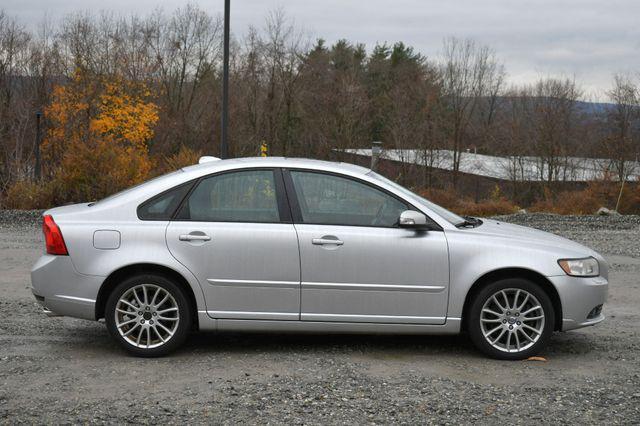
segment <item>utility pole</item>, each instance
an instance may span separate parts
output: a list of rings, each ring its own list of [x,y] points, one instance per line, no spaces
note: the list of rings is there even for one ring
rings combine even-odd
[[[38,111],[36,114],[36,130],[35,153],[35,169],[34,173],[36,181],[39,181],[41,177],[41,160],[40,156],[41,134],[41,120],[42,112]]]
[[[221,128],[221,144],[220,155],[222,159],[229,158],[228,135],[228,127],[229,79],[229,56],[230,14],[230,0],[225,0],[224,20],[223,57],[222,107]]]

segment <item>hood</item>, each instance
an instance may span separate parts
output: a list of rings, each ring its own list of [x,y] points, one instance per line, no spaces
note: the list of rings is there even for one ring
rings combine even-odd
[[[529,242],[536,245],[544,245],[558,249],[558,248],[577,252],[587,256],[601,257],[595,251],[583,245],[563,237],[547,232],[527,227],[489,219],[483,219],[483,224],[475,228],[468,228],[467,230],[477,235],[484,235],[488,237],[494,237],[520,241],[525,243]]]

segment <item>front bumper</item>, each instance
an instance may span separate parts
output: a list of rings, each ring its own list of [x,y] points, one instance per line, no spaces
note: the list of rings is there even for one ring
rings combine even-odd
[[[608,293],[608,283],[607,279],[601,276],[595,277],[573,277],[566,275],[561,276],[552,276],[548,278],[554,285],[558,292],[562,307],[562,331],[570,330],[597,324],[605,319],[604,315],[601,312],[594,316],[590,316],[593,310],[606,302]]]
[[[32,291],[36,299],[43,307],[45,313],[50,316],[56,316],[61,315],[86,319],[95,320],[95,301],[104,277],[93,276],[81,274],[76,271],[69,256],[42,255],[31,270]]]

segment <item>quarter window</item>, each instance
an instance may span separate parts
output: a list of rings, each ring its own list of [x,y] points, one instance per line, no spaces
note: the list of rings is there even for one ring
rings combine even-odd
[[[327,174],[297,171],[291,171],[291,175],[304,223],[336,225],[365,226],[392,227],[396,226],[401,212],[408,209],[407,205],[389,194],[363,183],[350,179]]]
[[[274,174],[272,170],[250,170],[216,175],[203,179],[197,186],[183,205],[177,217],[178,220],[185,220],[219,222],[254,222],[267,223],[280,221],[277,203]]]
[[[178,186],[147,201],[138,208],[138,215],[141,220],[170,220],[173,214],[184,197],[191,187],[193,182],[189,182],[189,183]]]

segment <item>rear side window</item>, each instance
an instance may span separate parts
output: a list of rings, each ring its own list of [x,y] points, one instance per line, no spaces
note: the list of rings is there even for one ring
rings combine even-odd
[[[138,217],[143,220],[170,220],[182,200],[188,192],[194,182],[189,182],[189,183],[181,185],[165,192],[143,203],[138,209]]]
[[[183,205],[176,219],[181,220],[216,222],[243,222],[266,223],[280,222],[280,218],[277,201],[274,173],[272,170],[248,170],[211,176],[202,180],[189,196]]]

